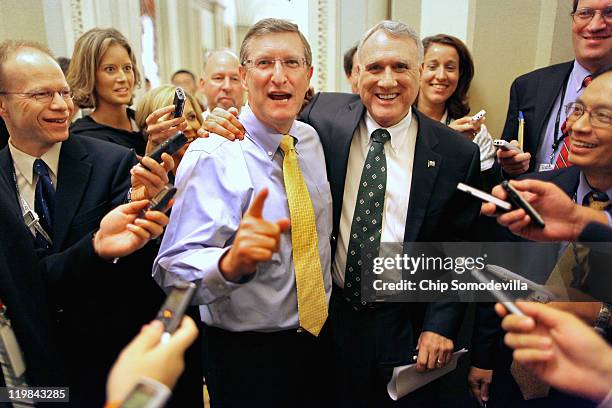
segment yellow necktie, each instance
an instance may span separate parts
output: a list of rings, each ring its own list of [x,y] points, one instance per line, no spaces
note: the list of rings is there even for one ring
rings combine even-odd
[[[315,214],[308,190],[299,167],[297,155],[294,146],[294,138],[284,134],[279,147],[284,151],[283,172],[285,187],[289,205],[291,224],[292,247],[297,289],[298,311],[300,326],[314,336],[318,335],[328,315],[328,309],[318,248],[318,239],[315,221]]]

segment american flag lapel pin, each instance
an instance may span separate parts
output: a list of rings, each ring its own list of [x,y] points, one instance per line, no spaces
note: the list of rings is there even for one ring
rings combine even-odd
[[[435,167],[436,166],[436,162],[432,160],[428,160],[427,162],[427,166],[428,168],[432,167]]]

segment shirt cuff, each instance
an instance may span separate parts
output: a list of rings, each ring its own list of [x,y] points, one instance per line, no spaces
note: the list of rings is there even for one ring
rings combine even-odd
[[[605,399],[598,405],[597,404],[597,408],[612,408],[612,390],[610,390],[607,395]]]
[[[205,299],[211,299],[215,300],[222,297],[227,297],[233,291],[252,279],[254,274],[246,277],[239,282],[235,282],[227,280],[220,271],[219,264],[224,255],[229,251],[231,247],[227,247],[218,257],[218,261],[214,264],[215,266],[209,269],[208,273],[205,273],[200,283],[200,290],[201,296]]]

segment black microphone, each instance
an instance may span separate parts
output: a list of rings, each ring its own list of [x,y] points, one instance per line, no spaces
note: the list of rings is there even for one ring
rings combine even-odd
[[[173,136],[169,138],[161,144],[152,152],[148,156],[160,163],[162,162],[161,157],[163,153],[167,153],[171,155],[178,151],[181,148],[188,142],[188,138],[183,133],[179,131]]]

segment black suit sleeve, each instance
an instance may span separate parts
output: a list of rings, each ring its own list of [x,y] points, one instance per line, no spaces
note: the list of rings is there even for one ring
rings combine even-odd
[[[465,241],[474,238],[470,235],[475,229],[475,224],[480,208],[480,202],[467,194],[457,191],[454,198],[454,202],[447,206],[450,210],[445,222],[442,224],[443,234],[438,234],[441,241]],[[436,302],[428,304],[423,323],[423,331],[431,331],[450,339],[455,340],[459,331],[467,305],[467,303],[451,302]],[[480,163],[479,150],[474,144],[474,148],[464,182],[479,189],[481,180],[480,175]]]
[[[79,280],[81,276],[85,274],[90,275],[104,269],[110,269],[115,266],[105,261],[96,255],[93,246],[93,234],[88,234],[65,250],[61,252],[45,256],[40,261],[40,266],[45,282],[51,287]]]
[[[515,79],[510,89],[510,94],[507,115],[503,130],[502,131],[501,139],[509,142],[518,138],[518,123],[519,101],[518,79]],[[513,178],[504,172],[496,157],[494,165],[490,170],[488,178],[490,184],[494,185],[500,183],[505,179]]]
[[[119,205],[127,202],[127,193],[131,186],[131,176],[130,171],[132,167],[137,164],[136,160],[133,154],[126,153],[120,162],[112,182],[110,199],[112,204],[111,208],[115,208]]]
[[[434,302],[427,305],[422,331],[430,331],[436,333],[454,341],[456,340],[465,312],[468,303],[450,302]]]
[[[612,242],[612,229],[608,226],[595,222],[591,222],[585,227],[578,238],[579,242]]]
[[[92,219],[89,231],[76,239],[67,247],[63,251],[41,257],[41,269],[46,283],[52,287],[70,282],[74,282],[86,275],[91,276],[102,270],[106,273],[117,268],[112,264],[104,261],[95,254],[92,240],[93,232],[98,229],[102,218],[111,210],[127,201],[127,193],[131,185],[130,169],[136,162],[132,154],[123,148],[121,154],[110,163],[114,169],[114,174],[106,180],[106,210],[97,217]]]
[[[515,80],[512,85],[510,89],[510,94],[507,115],[501,138],[507,141],[516,140],[518,133],[518,117],[519,107],[518,84],[517,80]]]
[[[494,309],[494,303],[484,302],[476,303],[475,318],[472,338],[471,351],[471,365],[483,369],[493,369],[496,350],[499,344],[503,332],[501,328],[501,318],[498,317]]]
[[[298,120],[305,123],[310,124],[310,114],[319,97],[322,94],[319,92],[314,95],[314,96],[310,102],[302,109],[298,115]]]

